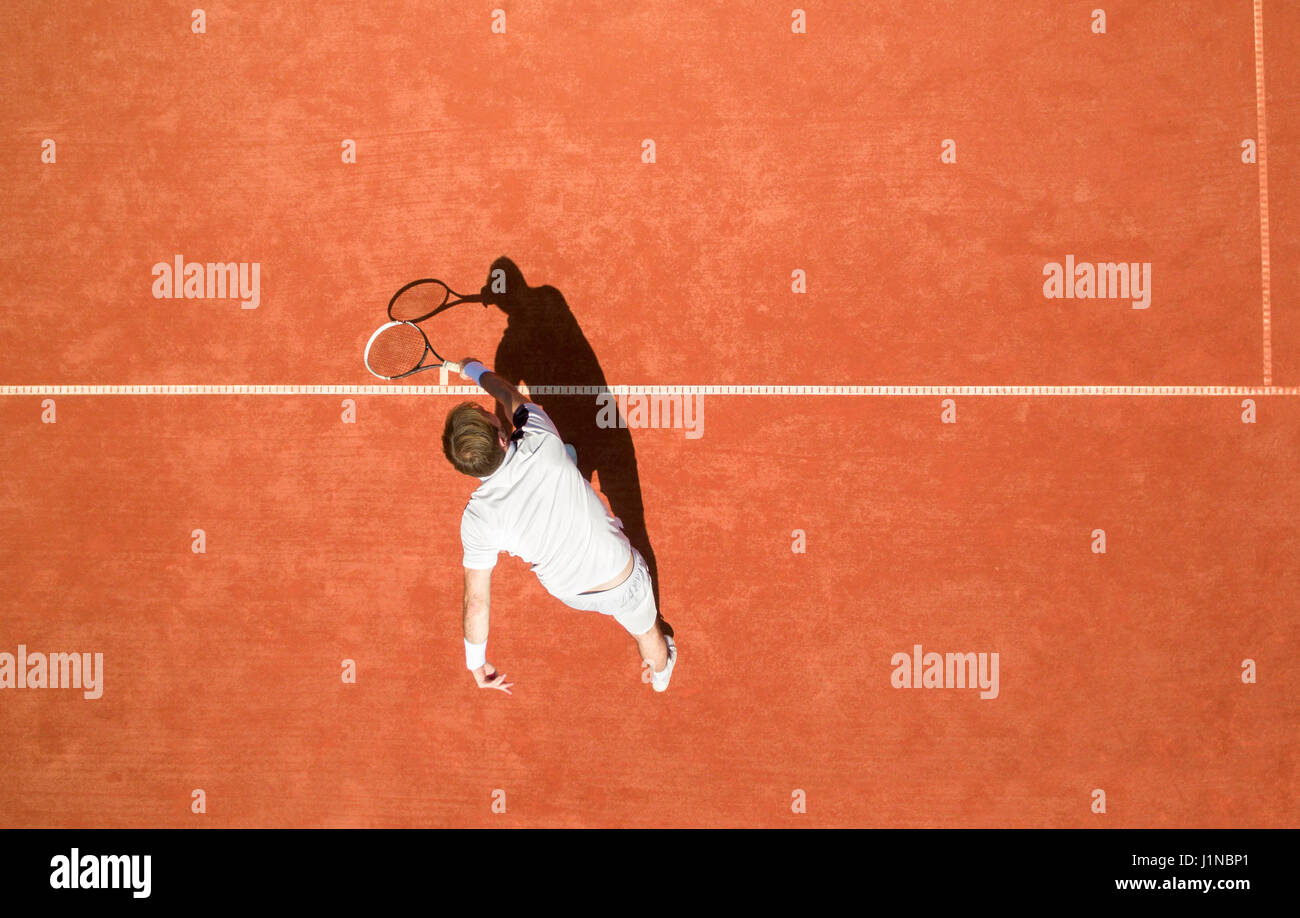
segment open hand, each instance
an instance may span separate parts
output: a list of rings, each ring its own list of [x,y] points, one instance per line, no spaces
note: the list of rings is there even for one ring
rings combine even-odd
[[[479,688],[503,690],[507,695],[512,695],[510,691],[514,683],[507,683],[505,673],[499,673],[489,662],[472,671]]]

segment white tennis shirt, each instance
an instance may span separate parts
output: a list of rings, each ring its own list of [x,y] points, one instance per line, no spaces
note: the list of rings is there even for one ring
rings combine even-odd
[[[631,556],[630,543],[591,486],[569,458],[554,423],[537,404],[527,402],[528,417],[508,447],[503,462],[493,474],[483,479],[466,504],[461,523],[464,567],[478,570],[495,568],[500,550],[526,560],[546,590],[557,597],[573,596],[610,581],[625,568]]]

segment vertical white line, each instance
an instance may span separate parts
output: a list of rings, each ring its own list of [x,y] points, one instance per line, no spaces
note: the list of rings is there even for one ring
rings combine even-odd
[[[1263,385],[1272,386],[1271,311],[1268,198],[1266,123],[1266,95],[1264,77],[1263,12],[1263,0],[1254,0],[1254,37],[1257,107],[1257,163],[1259,174],[1259,187],[1262,297],[1263,321]]]

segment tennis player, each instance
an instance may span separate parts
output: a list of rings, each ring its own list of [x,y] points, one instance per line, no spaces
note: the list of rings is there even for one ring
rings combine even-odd
[[[661,631],[648,567],[569,456],[556,427],[543,410],[473,357],[462,361],[461,377],[474,381],[501,404],[512,419],[515,430],[508,434],[495,413],[474,402],[466,402],[449,411],[443,434],[444,453],[456,469],[481,481],[466,505],[461,522],[464,575],[463,623],[466,664],[480,687],[510,692],[512,684],[485,659],[489,627],[490,581],[500,550],[525,559],[546,590],[571,608],[610,615],[633,636],[655,692],[666,691],[676,659],[674,640]]]

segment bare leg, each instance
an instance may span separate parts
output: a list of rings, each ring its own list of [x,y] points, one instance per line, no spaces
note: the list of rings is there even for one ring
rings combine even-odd
[[[652,662],[655,672],[662,672],[667,665],[668,653],[667,644],[660,629],[659,621],[657,619],[654,626],[648,631],[641,635],[634,635],[642,660]]]

